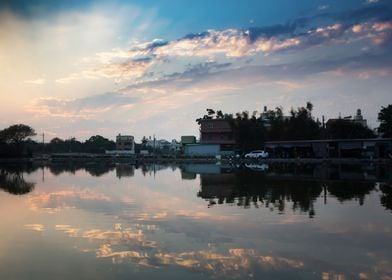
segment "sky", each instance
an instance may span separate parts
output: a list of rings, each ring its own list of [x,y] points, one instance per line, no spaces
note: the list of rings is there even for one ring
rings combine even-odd
[[[83,141],[94,135],[101,135],[114,140],[117,134],[134,135],[138,143],[143,136],[154,136],[159,139],[180,139],[181,135],[199,135],[199,129],[195,120],[205,114],[208,107],[226,113],[262,111],[265,105],[270,109],[281,105],[287,115],[291,108],[303,107],[308,100],[314,104],[314,116],[329,118],[353,115],[360,108],[370,127],[378,127],[377,114],[382,107],[392,103],[392,2],[388,0],[333,0],[326,1],[203,0],[194,1],[174,0],[96,1],[2,0],[0,7],[0,129],[19,123],[30,125],[39,134],[44,133],[47,141],[55,137],[66,139],[73,137]]]

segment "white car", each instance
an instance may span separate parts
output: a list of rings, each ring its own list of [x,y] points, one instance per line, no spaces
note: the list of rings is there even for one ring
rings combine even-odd
[[[254,164],[250,163],[252,164],[245,164],[245,167],[251,170],[256,171],[265,171],[269,169],[269,168],[268,164]]]
[[[267,152],[263,150],[256,150],[254,151],[253,151],[249,153],[245,154],[245,158],[252,158],[256,159],[261,158],[267,158],[269,156],[268,152]]]

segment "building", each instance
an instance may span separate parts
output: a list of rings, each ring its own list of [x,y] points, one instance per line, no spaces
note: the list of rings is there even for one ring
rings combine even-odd
[[[179,143],[174,139],[170,142],[166,140],[162,139],[157,139],[153,138],[155,139],[148,139],[146,142],[146,147],[150,149],[152,151],[158,151],[175,152],[179,152],[181,149],[181,144]]]
[[[181,143],[183,146],[189,144],[196,144],[196,137],[194,136],[181,136]]]
[[[235,141],[233,129],[229,121],[224,119],[201,119],[199,123],[200,123],[200,144],[216,144],[228,146],[231,146],[235,144]]]
[[[174,139],[173,138],[170,144],[170,150],[174,152],[180,152],[181,150],[181,143]]]
[[[134,151],[135,148],[134,137],[129,135],[122,135],[120,134],[116,136],[116,150],[123,151]]]
[[[350,116],[347,116],[343,118],[340,117],[338,118],[329,119],[326,124],[327,128],[332,124],[337,121],[340,120],[344,120],[344,121],[356,124],[359,124],[363,126],[364,127],[368,127],[367,124],[367,120],[363,118],[363,116],[361,112],[361,109],[357,109],[356,113],[354,117]]]
[[[267,106],[264,106],[263,111],[260,115],[260,119],[262,120],[263,124],[266,129],[270,129],[271,125],[271,119],[273,116],[271,112],[274,112],[272,111],[267,109]],[[286,121],[285,122],[290,120],[291,116],[286,116],[282,115],[281,118],[282,121]]]
[[[370,139],[335,139],[313,140],[280,141],[269,141],[265,142],[265,148],[273,158],[354,158],[375,159],[390,158],[392,154],[392,138],[372,138]]]

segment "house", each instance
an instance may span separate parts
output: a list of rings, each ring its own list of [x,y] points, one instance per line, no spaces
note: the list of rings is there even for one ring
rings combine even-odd
[[[232,127],[229,121],[224,119],[202,119],[199,121],[200,125],[200,144],[208,144],[231,145],[235,144],[234,132]]]
[[[118,134],[116,137],[116,150],[127,150],[134,151],[135,148],[134,137],[129,135],[124,135]]]
[[[116,137],[116,150],[105,151],[106,154],[114,156],[133,156],[135,153],[135,146],[134,137],[129,135],[124,135],[118,134]]]

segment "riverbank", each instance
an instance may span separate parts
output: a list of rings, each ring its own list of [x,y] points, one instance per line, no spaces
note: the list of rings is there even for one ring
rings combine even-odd
[[[209,163],[213,164],[220,163],[261,163],[259,164],[268,163],[301,163],[318,164],[322,163],[341,164],[357,164],[376,163],[385,164],[392,163],[392,159],[380,158],[381,159],[358,158],[279,158],[255,159],[238,159],[233,162],[233,160],[229,158],[202,157],[164,156],[139,156],[135,155],[129,156],[109,156],[101,154],[64,154],[60,156],[55,156],[47,155],[29,158],[0,158],[0,164],[27,163],[40,163],[47,164],[53,162],[67,162],[71,161],[86,162],[95,162],[100,161],[100,162],[149,163]]]

